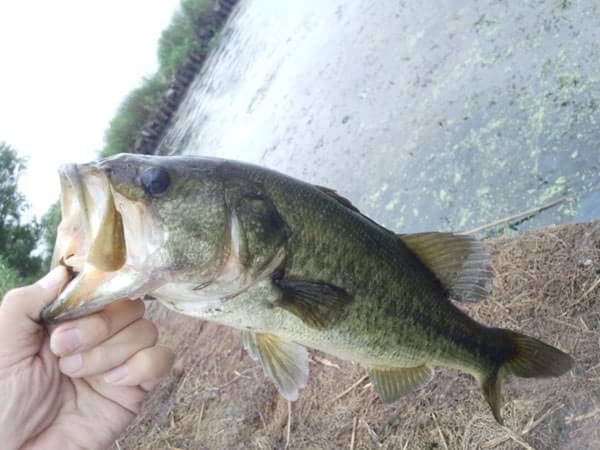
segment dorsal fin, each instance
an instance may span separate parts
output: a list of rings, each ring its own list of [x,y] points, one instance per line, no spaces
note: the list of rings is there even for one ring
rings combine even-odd
[[[477,302],[489,296],[493,276],[489,264],[489,254],[481,242],[471,236],[458,234],[434,232],[412,234],[397,235],[410,249],[436,276],[448,291],[453,299],[464,302]],[[347,199],[331,188],[315,185],[318,189],[349,209],[359,214],[365,219],[386,232],[393,233],[363,214]]]
[[[442,283],[453,299],[465,302],[477,302],[487,297],[490,292],[493,275],[490,269],[489,260],[489,253],[481,242],[472,236],[448,233],[432,232],[412,234],[397,235],[421,261],[426,266],[431,270]]]
[[[324,186],[315,185],[315,187],[331,197],[340,203],[344,206],[360,214],[360,212],[351,202],[351,201],[337,193],[335,190]]]
[[[362,218],[378,228],[383,231],[390,234],[395,235],[395,233],[389,230],[361,212],[357,207],[353,205],[351,201],[344,197],[339,194],[333,189],[317,185],[315,187],[336,201],[343,206],[356,213],[362,217]]]

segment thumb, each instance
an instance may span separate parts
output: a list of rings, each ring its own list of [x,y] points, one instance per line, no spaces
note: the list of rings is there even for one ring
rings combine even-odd
[[[40,314],[43,307],[56,299],[62,287],[67,280],[67,273],[64,267],[59,266],[35,283],[31,285],[9,291],[0,305],[0,357],[4,353],[3,350],[19,352],[18,346],[34,344],[34,338],[39,337],[40,324],[39,326]]]
[[[5,297],[0,310],[0,319],[7,317],[11,320],[20,321],[27,319],[34,322],[38,322],[40,318],[40,313],[43,307],[57,298],[60,291],[67,279],[67,274],[64,266],[58,266],[41,279],[34,284],[10,291]]]

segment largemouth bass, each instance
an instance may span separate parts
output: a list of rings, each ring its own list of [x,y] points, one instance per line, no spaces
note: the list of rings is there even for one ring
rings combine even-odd
[[[309,377],[307,346],[364,365],[374,388],[384,402],[393,402],[431,381],[436,365],[458,368],[476,377],[496,420],[501,423],[501,383],[509,374],[521,377],[555,377],[571,369],[573,358],[556,348],[514,331],[484,326],[469,317],[451,301],[475,302],[488,297],[492,276],[485,247],[471,236],[437,232],[399,235],[380,226],[331,189],[312,185],[264,168],[238,162],[200,157],[162,157],[124,154],[95,163],[65,166],[60,170],[62,216],[53,261],[71,268],[74,277],[56,300],[43,311],[44,320],[55,322],[90,314],[121,298],[150,295],[174,311],[240,329],[244,346],[287,400],[295,400]]]

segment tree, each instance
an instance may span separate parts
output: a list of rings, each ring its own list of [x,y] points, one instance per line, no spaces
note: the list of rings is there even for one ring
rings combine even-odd
[[[22,216],[28,207],[22,194],[18,192],[18,180],[26,165],[25,160],[17,155],[16,151],[4,142],[0,142],[0,256],[3,260],[3,264],[11,268],[20,276],[28,280],[39,275],[41,268],[41,257],[31,255],[37,244],[40,234],[40,228],[37,222],[22,223]]]
[[[135,146],[136,138],[153,111],[155,111],[159,103],[161,94],[165,89],[165,85],[160,76],[156,75],[150,78],[144,79],[142,85],[131,92],[127,96],[120,106],[117,113],[110,123],[105,135],[105,148],[101,151],[101,156],[105,157],[124,152],[132,152]]]
[[[169,25],[162,33],[158,43],[159,73],[167,80],[174,76],[179,68],[184,65],[190,51],[205,39],[201,35],[208,30],[214,28],[214,2],[210,0],[181,0],[181,10],[175,13]]]
[[[187,57],[190,50],[196,43],[193,27],[189,17],[181,11],[177,11],[173,17],[170,25],[162,33],[158,43],[158,50],[159,70],[164,79],[169,80],[174,76],[177,70],[184,62]]]

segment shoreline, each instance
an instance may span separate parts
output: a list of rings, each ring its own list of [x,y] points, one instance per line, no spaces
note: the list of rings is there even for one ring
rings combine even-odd
[[[165,131],[194,79],[202,69],[219,34],[239,0],[216,0],[212,16],[203,27],[199,27],[195,30],[197,42],[188,53],[183,63],[178,67],[174,76],[167,84],[165,90],[160,97],[158,105],[138,132],[132,152],[140,154],[154,154],[156,148]]]
[[[224,26],[239,0],[181,0],[179,8],[173,16],[170,24],[163,30],[157,45],[159,67],[153,75],[143,78],[139,86],[133,89],[127,94],[105,130],[105,145],[98,155],[102,158],[122,153],[153,154],[193,81],[203,68],[211,53],[221,36]]]

